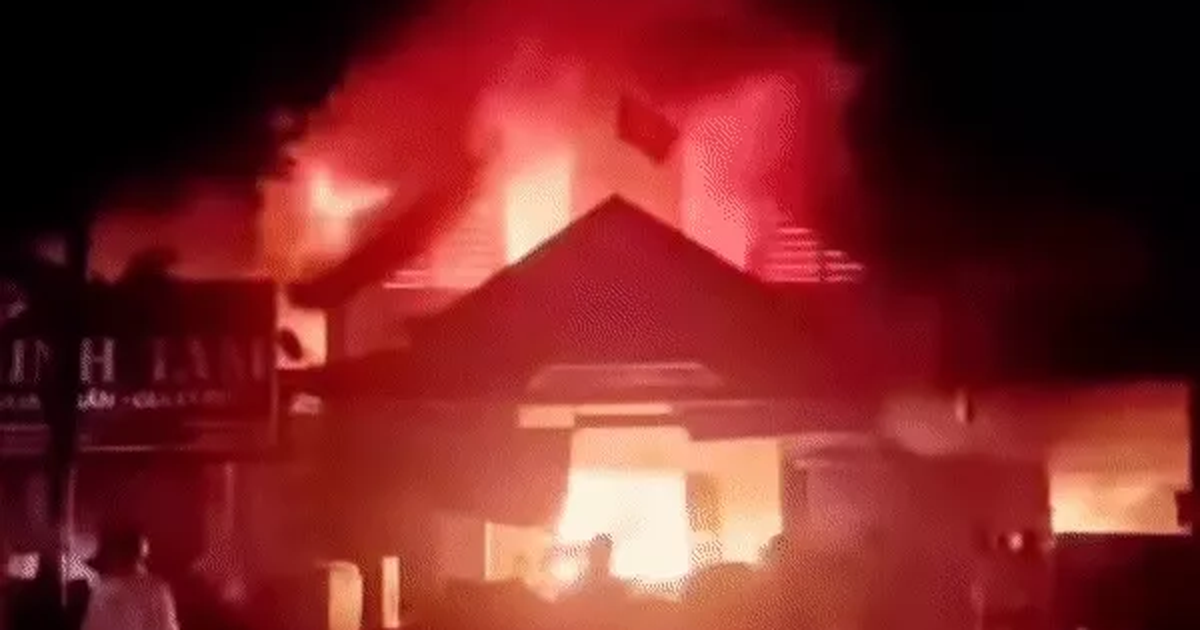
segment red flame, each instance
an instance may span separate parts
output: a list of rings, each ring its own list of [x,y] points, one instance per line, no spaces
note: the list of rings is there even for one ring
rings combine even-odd
[[[617,0],[616,5],[582,11],[547,0],[514,0],[520,7],[495,2],[445,3],[389,53],[355,69],[295,154],[305,169],[307,239],[318,251],[305,253],[287,230],[276,248],[286,255],[336,259],[355,240],[363,217],[401,191],[437,184],[441,166],[477,149],[483,138],[498,145],[489,161],[487,181],[471,208],[494,219],[463,221],[460,230],[493,230],[458,242],[493,242],[498,255],[456,248],[454,254],[430,257],[425,265],[487,267],[472,270],[424,269],[410,275],[423,278],[485,278],[504,264],[519,259],[606,196],[618,193],[677,227],[734,264],[749,269],[766,241],[779,238],[778,227],[802,228],[805,215],[822,211],[854,182],[845,175],[840,116],[855,81],[853,69],[838,61],[828,40],[781,30],[776,21],[737,1]],[[781,279],[853,279],[861,269],[835,255],[836,273],[790,273],[796,269],[819,269],[825,246],[815,237],[800,262],[790,253],[782,271],[754,270]],[[630,127],[629,104],[637,102],[642,124]],[[406,182],[404,186],[379,186],[379,181]]]
[[[392,193],[389,187],[376,184],[356,183],[345,181],[336,181],[328,168],[316,166],[309,177],[308,187],[310,208],[317,217],[345,221],[350,221],[367,211],[377,208],[388,200]]]

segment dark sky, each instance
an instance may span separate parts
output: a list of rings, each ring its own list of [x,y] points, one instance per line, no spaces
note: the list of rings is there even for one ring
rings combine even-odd
[[[1173,233],[1183,208],[1196,206],[1192,181],[1198,161],[1189,158],[1196,139],[1195,108],[1185,27],[1177,9],[1165,14],[1152,4],[1050,2],[973,2],[960,9],[920,9],[913,3],[898,3],[882,12],[880,66],[862,105],[874,111],[864,117],[861,144],[898,188],[927,188],[947,179],[956,198],[971,202],[951,212],[1002,240],[1006,223],[1026,228],[1025,212],[1045,213],[1060,205],[1064,211],[1113,212],[1160,235]],[[1050,207],[1022,202],[1028,197],[1059,200]],[[894,220],[920,224],[920,212]]]
[[[922,278],[951,276],[964,260],[982,264],[972,283],[1001,287],[990,297],[974,289],[961,292],[959,303],[967,314],[988,300],[1008,301],[1006,344],[1045,347],[1089,369],[1107,362],[1106,355],[1121,355],[1126,366],[1178,365],[1196,350],[1197,294],[1193,276],[1200,265],[1195,245],[1198,172],[1195,75],[1188,22],[1181,9],[1167,3],[999,2],[987,0],[948,10],[897,2],[883,12],[878,28],[853,31],[877,33],[879,73],[869,81],[857,132],[865,163],[872,165],[887,202],[867,213],[861,233],[884,234],[876,243],[889,263]],[[994,279],[1015,268],[1028,270],[1021,288]],[[1032,276],[1060,281],[1028,282]]]

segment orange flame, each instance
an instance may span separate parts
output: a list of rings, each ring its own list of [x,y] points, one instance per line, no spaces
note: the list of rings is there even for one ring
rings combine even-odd
[[[354,224],[357,220],[386,203],[394,193],[390,187],[378,184],[337,180],[327,166],[319,165],[312,168],[307,179],[307,207],[323,246],[339,250],[347,247],[353,234]]]
[[[573,155],[565,150],[558,153],[552,153],[519,172],[506,182],[502,194],[504,198],[505,245],[506,261],[510,263],[519,260],[564,228],[570,222],[572,183]]]
[[[392,191],[389,187],[376,184],[354,183],[342,181],[337,182],[328,168],[320,166],[313,169],[308,182],[308,192],[310,208],[318,217],[348,221],[380,206],[391,197]]]
[[[691,569],[685,479],[682,473],[637,473],[630,471],[577,470],[570,474],[564,512],[556,531],[556,540],[562,545],[578,545],[604,533],[613,538],[612,574],[620,578],[654,584],[679,580],[688,574]],[[577,563],[565,562],[551,568],[557,579],[570,582],[581,573]]]

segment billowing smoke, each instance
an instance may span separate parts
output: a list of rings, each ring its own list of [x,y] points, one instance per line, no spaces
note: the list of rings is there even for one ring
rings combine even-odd
[[[416,24],[407,24],[392,47],[354,67],[327,107],[314,118],[312,132],[295,149],[298,166],[295,181],[268,194],[269,246],[275,246],[272,268],[282,276],[305,272],[296,244],[308,240],[308,256],[335,258],[351,246],[361,224],[344,231],[348,217],[314,215],[310,185],[314,178],[331,177],[353,198],[370,197],[371,187],[387,186],[394,200],[404,200],[434,185],[467,155],[489,150],[482,196],[508,199],[509,240],[523,240],[522,252],[548,235],[567,218],[535,216],[546,213],[561,215],[606,194],[620,192],[645,205],[683,208],[674,220],[700,241],[742,265],[756,235],[781,218],[803,220],[836,204],[854,185],[840,122],[855,83],[855,71],[838,60],[830,38],[781,21],[745,0],[614,0],[602,3],[575,3],[550,0],[444,0]],[[654,167],[678,173],[669,184],[645,183],[661,175],[598,145],[595,128],[604,125],[616,96],[631,96],[654,107],[677,126],[680,135],[669,164]],[[572,170],[574,180],[587,179],[587,160],[604,162],[608,173],[591,184],[592,194],[553,193],[554,171]],[[374,204],[350,205],[368,217]],[[557,204],[547,195],[573,195]],[[531,197],[526,203],[514,204],[513,197]]]

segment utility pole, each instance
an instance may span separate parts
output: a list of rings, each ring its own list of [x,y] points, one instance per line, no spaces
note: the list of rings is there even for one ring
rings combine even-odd
[[[74,481],[79,437],[80,349],[84,335],[84,321],[88,306],[88,277],[91,246],[89,220],[81,219],[64,234],[66,271],[64,285],[50,297],[49,309],[45,310],[53,324],[52,357],[53,368],[41,395],[44,420],[47,424],[50,437],[46,455],[49,528],[42,559],[50,564],[44,569],[44,577],[56,585],[60,610],[65,603],[65,576],[62,568],[64,553],[69,547],[73,526]]]

